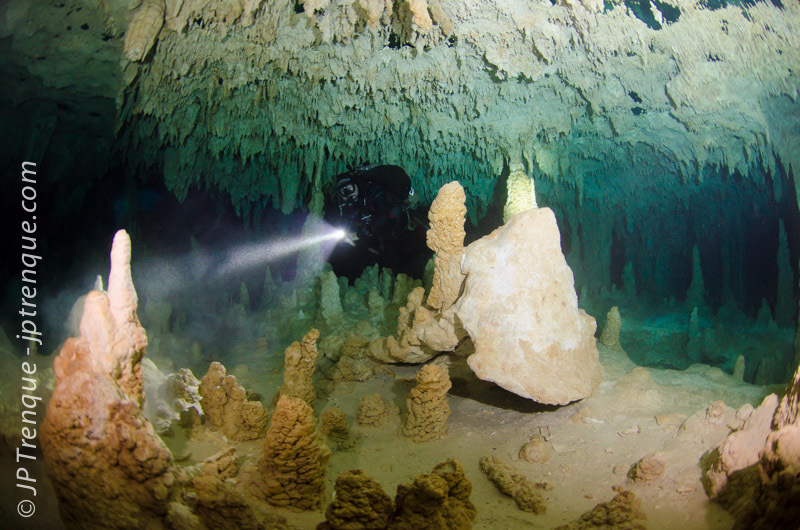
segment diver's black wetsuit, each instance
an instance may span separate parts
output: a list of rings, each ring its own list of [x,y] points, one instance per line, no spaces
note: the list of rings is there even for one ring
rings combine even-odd
[[[363,268],[374,263],[391,268],[395,273],[402,272],[421,278],[427,253],[425,244],[424,225],[417,222],[411,211],[411,199],[414,194],[410,179],[402,167],[394,165],[363,165],[337,176],[326,218],[337,227],[345,229],[358,238],[354,246],[338,245],[330,259],[336,273],[346,275],[352,279],[359,276]]]
[[[394,236],[400,223],[404,226],[408,223],[407,213],[409,206],[409,194],[413,192],[410,179],[401,167],[394,165],[363,165],[338,176],[336,186],[336,206],[338,216],[343,224],[360,238],[379,238],[385,240]]]

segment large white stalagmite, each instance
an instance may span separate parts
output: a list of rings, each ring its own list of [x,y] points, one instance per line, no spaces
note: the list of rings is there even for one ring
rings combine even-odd
[[[571,271],[561,251],[560,236],[553,212],[548,208],[534,208],[512,216],[508,223],[467,247],[461,269],[466,275],[463,293],[456,304],[456,315],[474,342],[476,352],[468,358],[468,364],[479,378],[493,382],[516,394],[542,403],[562,404],[588,397],[600,383],[601,370],[594,336],[596,321],[579,308]]]

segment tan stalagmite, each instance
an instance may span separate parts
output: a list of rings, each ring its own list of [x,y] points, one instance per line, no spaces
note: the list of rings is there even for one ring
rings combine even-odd
[[[622,351],[622,347],[619,340],[621,327],[621,317],[617,306],[613,306],[607,314],[606,323],[600,335],[599,342],[608,348],[613,350]]]
[[[362,470],[357,469],[344,472],[337,477],[335,484],[335,494],[333,502],[327,506],[325,513],[326,520],[317,526],[317,530],[339,530],[360,528],[365,529],[382,529],[387,528],[394,509],[393,501],[384,491],[380,484]]]
[[[398,410],[394,409],[390,405],[382,395],[377,393],[364,396],[359,404],[357,411],[357,421],[359,425],[373,427],[382,427],[387,425],[393,416],[398,416]]]
[[[424,528],[451,529],[469,529],[477,512],[470,499],[472,484],[466,476],[463,467],[453,458],[434,466],[432,473],[416,475],[412,484],[398,484],[395,502],[395,513],[388,527],[389,530],[419,529]]]
[[[267,501],[274,505],[306,510],[316,509],[323,503],[326,468],[331,452],[322,440],[317,430],[317,423],[312,410],[304,400],[290,395],[281,395],[278,402],[264,442],[263,455],[258,467],[263,481],[263,492]]]
[[[447,423],[450,412],[446,394],[452,385],[449,376],[447,367],[437,364],[426,364],[416,374],[416,386],[410,392],[406,402],[408,411],[403,428],[403,434],[417,442],[425,442],[443,438],[447,433]]]
[[[457,181],[443,185],[430,207],[429,214],[430,228],[427,232],[427,246],[435,252],[433,285],[426,304],[435,309],[444,311],[452,305],[458,296],[463,279],[461,268],[461,260],[464,250],[463,246],[465,234],[464,228],[466,211],[464,189]]]
[[[320,429],[330,445],[336,450],[345,450],[353,447],[355,441],[351,436],[348,426],[346,415],[340,408],[334,406],[323,411],[320,417]]]
[[[521,510],[537,514],[543,514],[546,510],[546,506],[537,486],[525,476],[499,458],[492,456],[483,456],[479,462],[480,468],[501,492],[512,497]]]
[[[312,381],[312,377],[316,368],[316,360],[318,355],[316,343],[321,333],[316,329],[311,329],[300,342],[293,342],[285,351],[284,381],[277,394],[275,399],[282,395],[289,395],[302,399],[312,406],[316,398],[316,392]]]
[[[518,213],[529,209],[538,207],[536,199],[534,179],[525,174],[522,164],[514,164],[510,169],[510,173],[507,179],[507,199],[504,206],[503,217],[503,223],[505,223],[514,215]]]
[[[131,239],[125,230],[119,230],[114,236],[110,257],[110,268],[107,294],[92,290],[86,297],[84,304],[84,313],[80,326],[81,336],[87,339],[89,348],[95,361],[101,364],[105,372],[112,376],[126,393],[141,404],[143,397],[143,387],[141,361],[147,345],[147,336],[137,316],[138,298],[132,280],[130,268],[131,250]]]
[[[154,44],[160,32],[165,20],[165,0],[144,0],[132,20],[126,32],[124,44],[124,55],[128,60],[139,62],[143,61]]]
[[[172,455],[141,412],[142,391],[140,362],[147,336],[137,320],[135,294],[129,272],[130,246],[126,233],[120,231],[115,238],[109,294],[92,290],[86,297],[80,325],[80,336],[67,339],[54,362],[56,385],[39,432],[47,473],[58,498],[62,521],[69,527],[94,528],[161,526],[171,498],[183,477],[182,472],[174,463]]]
[[[237,382],[235,377],[231,375],[226,375],[226,369],[221,363],[212,362],[207,373],[201,380],[199,387],[199,392],[201,396],[201,405],[207,421],[213,426],[221,429],[224,435],[230,440],[241,441],[261,439],[266,431],[268,419],[268,412],[260,401],[248,401],[245,389]]]

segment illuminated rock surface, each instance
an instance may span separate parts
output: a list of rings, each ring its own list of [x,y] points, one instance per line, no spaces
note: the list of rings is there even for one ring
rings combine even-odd
[[[479,378],[493,382],[516,394],[542,403],[563,404],[590,396],[600,381],[600,367],[594,335],[597,322],[578,307],[572,273],[561,252],[559,233],[552,210],[545,208],[528,210],[512,217],[508,223],[468,247],[461,267],[466,275],[463,294],[455,305],[455,312],[474,343],[476,352],[468,358],[469,365]]]

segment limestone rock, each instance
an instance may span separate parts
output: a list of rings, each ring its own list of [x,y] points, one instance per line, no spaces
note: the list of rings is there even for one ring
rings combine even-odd
[[[357,420],[360,426],[378,427],[382,427],[387,425],[393,416],[398,414],[396,407],[392,407],[381,394],[372,394],[364,397],[359,404],[357,414]]]
[[[416,287],[409,293],[405,307],[399,308],[397,337],[391,336],[373,340],[369,343],[368,353],[374,359],[388,363],[419,363],[427,361],[443,351],[452,351],[458,344],[464,332],[456,328],[453,308],[440,313],[423,305],[424,288]]]
[[[258,401],[249,401],[246,390],[237,382],[235,377],[231,375],[226,375],[226,368],[218,362],[212,362],[207,373],[202,379],[199,386],[199,392],[201,396],[201,405],[207,420],[212,426],[219,428],[228,439],[239,441],[253,440],[261,438],[266,430],[268,419],[268,413],[264,406]]]
[[[352,448],[356,441],[351,437],[348,426],[347,419],[343,411],[337,407],[330,407],[321,413],[320,422],[320,429],[322,433],[326,438],[328,443],[336,450],[344,450]]]
[[[352,470],[343,473],[337,477],[334,488],[336,493],[333,502],[327,506],[325,513],[326,520],[317,526],[317,530],[347,530],[351,529],[378,530],[387,528],[394,509],[393,501],[376,481],[364,472],[360,470]]]
[[[620,491],[611,501],[600,503],[591,510],[583,514],[579,519],[565,525],[558,526],[555,530],[584,530],[597,529],[620,530],[646,530],[646,516],[641,510],[641,502],[631,491]]]
[[[550,460],[550,451],[544,440],[541,436],[534,436],[531,440],[522,446],[519,453],[520,460],[542,464]]]
[[[470,500],[472,487],[461,466],[457,461],[450,459],[436,466],[430,474],[417,475],[412,484],[399,484],[395,501],[395,513],[388,527],[390,530],[417,529],[469,529],[477,511]]]
[[[542,403],[562,404],[588,397],[599,384],[601,375],[598,352],[594,337],[596,326],[594,319],[578,308],[572,273],[561,252],[559,231],[552,211],[546,207],[526,211],[514,216],[507,224],[467,247],[461,269],[467,274],[463,292],[455,306],[456,315],[472,339],[476,352],[468,358],[468,364],[479,378],[493,382],[513,393]]]
[[[449,376],[447,367],[436,364],[426,364],[416,375],[416,386],[410,392],[406,402],[408,411],[403,428],[403,434],[417,442],[425,442],[443,438],[447,433],[447,420],[450,414],[450,410],[446,395],[452,385]]]
[[[546,512],[546,506],[541,495],[537,490],[537,485],[532,482],[500,459],[493,456],[485,456],[480,459],[480,468],[487,476],[503,493],[512,497],[521,510],[537,514]]]
[[[706,461],[711,464],[703,475],[703,484],[707,495],[711,498],[718,496],[732,475],[738,471],[757,463],[759,459],[759,453],[764,447],[765,441],[771,430],[772,419],[778,405],[778,400],[776,394],[771,394],[763,400],[760,406],[751,413],[740,429],[730,434],[721,444],[710,451]]]
[[[622,349],[619,339],[621,327],[621,317],[617,306],[613,306],[607,314],[606,324],[601,333],[599,340],[603,345],[611,349],[621,351]]]
[[[263,492],[267,501],[273,505],[290,507],[303,510],[317,509],[321,504],[324,496],[326,467],[330,454],[330,450],[321,439],[317,431],[315,418],[312,410],[304,400],[284,393],[279,399],[268,431],[264,441],[263,456],[259,463],[259,468],[263,482]]]
[[[641,483],[650,482],[659,478],[663,475],[666,469],[667,459],[666,454],[660,453],[649,454],[643,457],[632,466],[628,474],[628,481],[635,483]]]
[[[465,234],[464,227],[466,211],[464,190],[458,182],[454,181],[444,185],[439,191],[429,210],[430,228],[427,232],[427,246],[435,252],[433,285],[427,300],[427,305],[437,310],[445,310],[453,304],[458,296],[463,280],[461,268],[461,259],[464,250],[463,245]]]
[[[285,394],[302,399],[312,406],[316,398],[316,392],[312,381],[312,377],[316,368],[316,360],[318,355],[316,343],[320,335],[318,330],[312,329],[303,338],[300,342],[293,342],[285,351],[284,381],[273,401],[277,402],[278,397]]]

